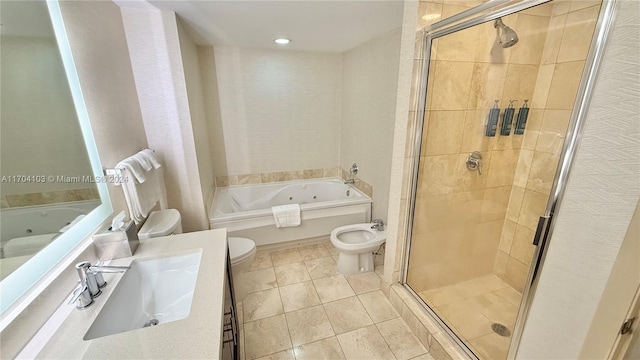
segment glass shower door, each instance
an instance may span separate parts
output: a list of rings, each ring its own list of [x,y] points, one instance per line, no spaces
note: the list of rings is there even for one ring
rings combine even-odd
[[[469,349],[482,359],[502,359],[506,358],[535,248],[532,244],[539,216],[544,214],[553,184],[589,47],[600,9],[600,2],[551,2],[433,39],[431,43],[421,145],[411,228],[409,257],[406,282]],[[455,11],[454,7],[444,4],[443,13]]]

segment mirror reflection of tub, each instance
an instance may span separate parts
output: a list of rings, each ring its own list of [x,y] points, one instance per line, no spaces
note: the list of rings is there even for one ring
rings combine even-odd
[[[4,278],[11,273],[70,227],[80,220],[100,204],[99,200],[80,201],[5,209],[0,210],[0,278]]]

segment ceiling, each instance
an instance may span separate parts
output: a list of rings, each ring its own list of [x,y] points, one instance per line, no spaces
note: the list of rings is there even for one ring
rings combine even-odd
[[[325,0],[320,1],[300,0],[278,1],[264,0],[256,1],[234,0],[227,1],[209,0],[146,0],[146,2],[162,10],[175,11],[184,22],[195,41],[201,45],[225,45],[249,48],[284,49],[303,51],[336,52],[344,52],[401,26],[403,9],[402,0],[382,1],[359,1]],[[284,46],[273,43],[273,39],[281,37],[292,39],[291,44]],[[117,1],[122,5],[123,1]]]

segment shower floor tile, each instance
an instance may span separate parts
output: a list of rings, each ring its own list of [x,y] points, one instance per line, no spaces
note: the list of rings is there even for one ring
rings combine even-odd
[[[487,275],[456,284],[421,292],[419,294],[441,318],[474,352],[481,359],[506,359],[510,341],[510,336],[500,336],[492,330],[491,325],[495,323],[504,324],[512,334],[517,315],[521,294],[494,275]]]
[[[389,359],[402,359],[409,358],[430,359],[427,349],[421,345],[403,320],[379,289],[379,274],[375,272],[347,277],[338,274],[334,258],[338,253],[328,241],[322,246],[310,246],[261,253],[259,271],[245,271],[240,278],[253,286],[244,301],[251,301],[249,305],[239,302],[238,308],[244,307],[245,316],[240,325],[243,330],[241,359],[362,359],[363,355]],[[282,269],[304,274],[298,279],[290,273],[288,278],[304,281],[291,284],[283,279]],[[265,274],[269,274],[269,286],[276,286],[271,290],[254,284],[264,283]],[[272,298],[276,290],[279,294],[281,303]],[[306,272],[310,274],[311,281],[307,280]],[[273,316],[263,319],[255,319],[264,316]],[[258,278],[252,280],[254,273]],[[278,281],[274,281],[279,274]]]

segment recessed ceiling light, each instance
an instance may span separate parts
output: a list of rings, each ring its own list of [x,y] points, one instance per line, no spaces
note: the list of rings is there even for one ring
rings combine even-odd
[[[291,41],[290,39],[282,38],[278,38],[273,40],[275,43],[283,45],[289,44]]]

